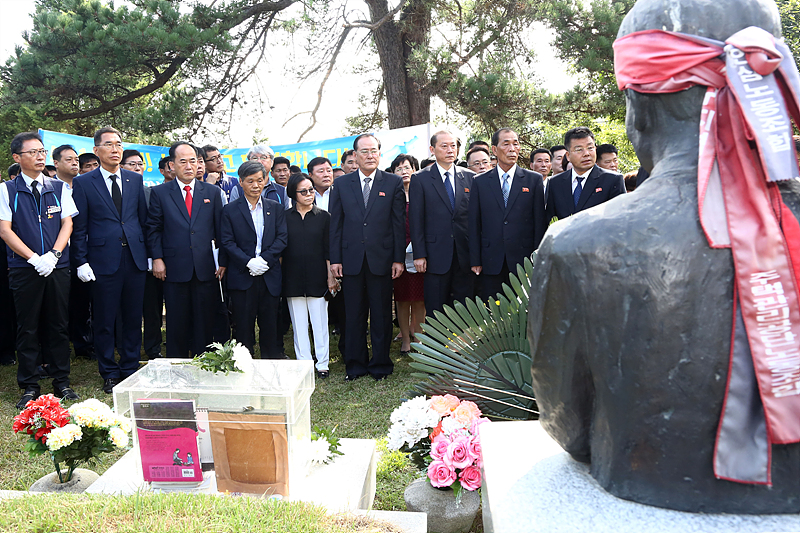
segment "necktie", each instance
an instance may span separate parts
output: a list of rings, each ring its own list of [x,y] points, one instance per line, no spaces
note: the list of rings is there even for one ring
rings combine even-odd
[[[582,189],[581,183],[584,178],[582,177],[577,177],[576,180],[577,181],[577,185],[574,191],[573,192],[573,196],[574,206],[576,209],[581,195]]]
[[[450,181],[450,173],[445,171],[445,188],[447,192],[450,201],[451,209],[455,209],[455,196],[453,188]]]
[[[110,178],[112,182],[111,192],[112,200],[114,204],[119,215],[121,216],[122,210],[122,204],[121,191],[119,186],[117,182],[117,175],[111,175]]]
[[[33,195],[35,199],[37,207],[37,211],[39,210],[40,204],[40,193],[38,189],[39,182],[38,184],[38,182],[34,180],[31,184],[32,190]]]
[[[185,201],[186,208],[189,215],[191,218],[192,207],[192,203],[191,186],[187,185],[183,187],[186,192]]]
[[[503,178],[502,190],[504,202],[504,206],[507,206],[508,199],[510,190],[509,177],[508,173],[504,173]]]
[[[363,193],[363,198],[365,209],[367,206],[370,194],[370,186],[369,184],[371,180],[371,178],[367,177],[368,178],[364,178],[365,186],[364,184]]]

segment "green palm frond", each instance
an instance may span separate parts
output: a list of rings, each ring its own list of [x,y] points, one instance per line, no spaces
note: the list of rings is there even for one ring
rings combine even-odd
[[[523,420],[539,418],[531,384],[531,359],[527,333],[528,298],[533,267],[531,260],[526,259],[522,265],[518,265],[516,276],[513,272],[496,299],[482,303],[479,298],[455,303],[454,307],[444,306],[444,312],[437,312],[422,325],[423,333],[415,335],[419,342],[412,344],[413,350],[411,367],[418,371],[412,375],[424,380],[415,385],[415,392],[427,395],[452,394],[463,400],[475,401],[486,416],[498,419]]]

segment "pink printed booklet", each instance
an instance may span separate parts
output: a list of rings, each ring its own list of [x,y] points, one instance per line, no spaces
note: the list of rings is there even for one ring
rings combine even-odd
[[[144,399],[133,402],[133,412],[136,426],[144,480],[149,482],[166,483],[180,483],[195,484],[203,481],[198,444],[198,431],[195,413],[195,400],[165,399]]]

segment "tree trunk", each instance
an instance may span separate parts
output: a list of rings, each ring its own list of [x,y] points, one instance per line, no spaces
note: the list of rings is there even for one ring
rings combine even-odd
[[[402,11],[400,19],[403,31],[402,36],[404,62],[407,64],[415,46],[427,47],[429,42],[431,22],[431,7],[423,0],[411,0]],[[423,82],[413,77],[406,69],[406,86],[410,116],[410,125],[424,124],[430,122],[430,105],[431,99],[430,92],[423,88]]]
[[[391,19],[372,32],[378,52],[387,100],[389,129],[394,129],[412,125],[409,107],[405,65],[402,43],[399,29],[397,23]],[[365,0],[369,7],[372,22],[377,21],[388,13],[387,0]]]

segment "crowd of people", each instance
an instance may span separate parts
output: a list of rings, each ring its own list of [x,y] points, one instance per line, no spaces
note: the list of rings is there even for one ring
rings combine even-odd
[[[79,399],[69,382],[71,341],[76,356],[96,360],[106,394],[139,368],[141,350],[151,359],[162,356],[162,312],[166,308],[166,357],[185,358],[205,352],[209,344],[235,338],[253,353],[257,343],[261,358],[286,359],[283,338],[291,324],[296,358],[314,361],[319,379],[329,378],[329,325],[338,337],[348,382],[367,375],[379,381],[392,374],[393,315],[399,321],[401,352],[407,354],[425,316],[470,297],[493,298],[516,267],[537,248],[549,224],[625,193],[637,179],[620,176],[615,146],[595,144],[594,134],[584,126],[567,131],[562,145],[535,149],[524,158],[517,133],[506,127],[495,132],[490,143],[475,141],[467,147],[464,160],[459,162],[460,142],[450,131],[437,131],[430,140],[430,157],[420,162],[409,154],[398,155],[385,170],[381,169],[381,142],[372,134],[359,135],[337,163],[318,156],[307,163],[307,174],[263,144],[252,148],[235,176],[228,175],[218,147],[175,142],[158,165],[165,182],[151,188],[143,185],[144,158],[137,150],[124,149],[121,132],[107,126],[95,132],[93,153],[79,154],[68,144],[52,150],[53,167],[44,165],[48,154],[37,132],[20,133],[10,142],[14,164],[0,189],[0,236],[5,245],[0,312],[0,364],[18,364],[17,377],[22,394],[18,408],[40,395],[40,378],[51,377],[55,395],[66,400]]]

